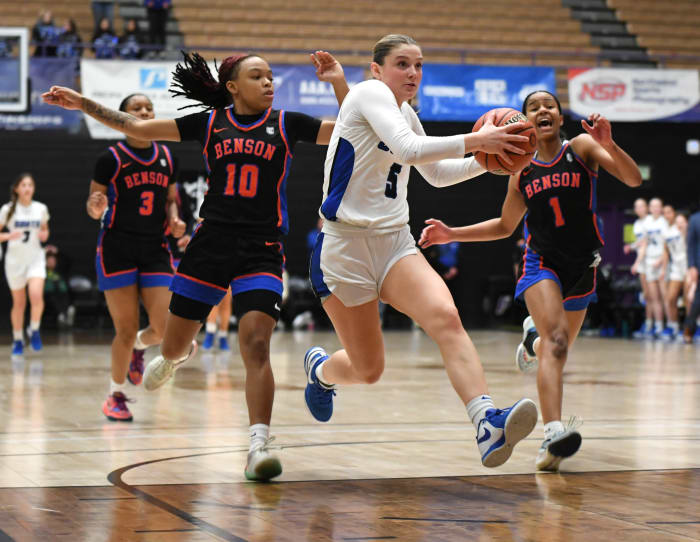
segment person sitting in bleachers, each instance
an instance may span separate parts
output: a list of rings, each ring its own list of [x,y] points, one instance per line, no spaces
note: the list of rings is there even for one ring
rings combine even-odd
[[[37,43],[34,56],[55,57],[57,54],[57,48],[61,31],[59,27],[54,24],[52,12],[47,10],[43,12],[32,30],[32,40]]]
[[[127,59],[138,59],[142,58],[143,54],[142,44],[144,43],[143,37],[138,28],[136,20],[132,18],[126,22],[124,33],[119,40],[119,57]]]
[[[105,59],[114,58],[117,54],[118,38],[110,25],[109,20],[105,17],[100,22],[99,29],[97,29],[93,37],[93,49],[96,58]]]

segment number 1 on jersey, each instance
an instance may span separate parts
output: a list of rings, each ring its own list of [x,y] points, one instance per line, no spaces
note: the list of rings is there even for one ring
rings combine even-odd
[[[554,213],[555,219],[555,226],[560,227],[565,225],[565,221],[563,216],[559,202],[559,197],[553,197],[549,199],[549,204],[552,208]]]

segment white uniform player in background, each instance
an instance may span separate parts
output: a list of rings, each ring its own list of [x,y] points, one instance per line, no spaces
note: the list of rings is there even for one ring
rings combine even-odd
[[[483,173],[484,169],[464,154],[478,150],[504,155],[504,150],[517,150],[512,144],[526,139],[509,134],[514,129],[498,128],[489,121],[478,133],[445,137],[427,137],[409,102],[416,95],[422,74],[422,53],[418,45],[408,36],[388,35],[375,45],[371,71],[375,79],[357,84],[343,101],[330,142],[325,166],[324,195],[320,213],[325,223],[313,250],[310,268],[312,284],[333,324],[343,348],[329,356],[321,347],[310,348],[305,357],[307,380],[305,396],[310,412],[318,421],[329,421],[337,384],[376,383],[384,369],[384,347],[378,308],[379,298],[415,320],[438,345],[450,379],[477,430],[477,440],[483,464],[491,468],[506,462],[514,444],[529,434],[536,424],[537,410],[532,400],[524,399],[507,409],[497,410],[489,394],[478,354],[464,329],[448,287],[417,250],[408,225],[407,185],[411,166],[415,166],[427,181],[437,187],[452,185]]]
[[[48,224],[49,214],[47,206],[34,200],[35,184],[33,177],[25,172],[13,184],[10,191],[11,201],[0,208],[0,230],[7,227],[8,233],[0,233],[0,241],[8,241],[5,257],[5,274],[12,296],[11,320],[13,331],[13,340],[12,357],[23,356],[23,322],[26,304],[26,292],[28,289],[30,302],[30,343],[33,350],[41,350],[42,344],[39,331],[41,318],[44,309],[43,292],[46,273],[45,253],[41,243],[47,241],[49,234]]]
[[[647,302],[651,307],[652,315],[654,319],[653,328],[646,330],[645,337],[650,338],[656,338],[661,336],[664,328],[664,312],[662,286],[663,274],[663,256],[665,248],[664,236],[668,225],[662,214],[663,206],[662,201],[658,198],[652,198],[649,203],[649,209],[650,213],[644,221],[644,235],[638,253],[637,260],[633,266],[633,271],[638,270],[640,266],[644,266],[646,274],[647,290],[648,295]]]
[[[669,341],[679,338],[678,300],[683,291],[687,269],[687,249],[686,244],[687,220],[683,214],[676,214],[672,207],[672,214],[666,209],[670,206],[666,206],[663,211],[667,221],[671,224],[666,230],[664,238],[665,248],[662,265],[666,268],[665,304],[667,317],[667,325],[662,334],[663,339]]]
[[[637,217],[633,225],[633,231],[635,239],[633,243],[625,245],[623,250],[626,255],[632,252],[639,253],[645,235],[646,225],[646,219],[648,216],[648,206],[647,201],[642,198],[637,198],[634,203],[634,212]],[[637,267],[633,269],[639,276],[645,307],[645,320],[641,327],[632,335],[637,338],[643,338],[653,327],[653,317],[651,304],[648,301],[649,298],[646,274],[646,267],[644,261],[638,261]]]

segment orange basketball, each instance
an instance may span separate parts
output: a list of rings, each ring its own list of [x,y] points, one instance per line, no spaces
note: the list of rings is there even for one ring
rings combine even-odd
[[[477,132],[483,125],[489,116],[493,117],[494,126],[503,126],[518,122],[524,122],[523,127],[511,133],[528,137],[529,141],[521,143],[515,143],[515,145],[525,150],[526,154],[520,155],[505,151],[514,164],[510,167],[500,156],[479,151],[473,154],[477,161],[490,172],[499,175],[511,175],[521,170],[530,163],[536,150],[537,140],[535,129],[532,123],[528,121],[524,114],[512,108],[498,108],[489,111],[482,115],[474,125],[472,132]]]

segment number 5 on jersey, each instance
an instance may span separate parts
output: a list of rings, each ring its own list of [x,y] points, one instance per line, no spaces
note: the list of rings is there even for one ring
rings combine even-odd
[[[389,174],[387,178],[386,183],[385,196],[392,199],[397,199],[397,191],[398,175],[402,169],[402,165],[394,163],[390,168]]]

